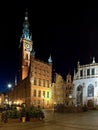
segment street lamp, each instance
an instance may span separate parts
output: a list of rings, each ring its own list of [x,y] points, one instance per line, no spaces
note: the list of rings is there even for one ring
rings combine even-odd
[[[72,97],[71,93],[69,96],[69,99],[73,98]]]
[[[69,94],[69,106],[72,105],[72,94]]]
[[[8,93],[8,107],[9,105],[9,100],[10,102],[9,97],[9,92],[12,86],[13,85],[9,83],[8,86],[8,90],[9,88]]]

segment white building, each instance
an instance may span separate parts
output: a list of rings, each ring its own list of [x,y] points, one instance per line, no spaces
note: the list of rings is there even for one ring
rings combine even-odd
[[[78,105],[82,105],[86,104],[89,108],[96,107],[98,104],[98,63],[95,63],[95,58],[93,58],[93,60],[91,64],[81,65],[80,64],[78,61],[77,68],[77,72],[74,72],[74,76],[73,80],[74,86],[74,92],[75,104]]]

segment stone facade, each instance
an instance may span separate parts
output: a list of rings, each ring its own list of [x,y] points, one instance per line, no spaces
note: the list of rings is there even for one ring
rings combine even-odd
[[[74,81],[73,79],[74,87],[74,92],[75,102],[73,102],[77,105],[82,105],[86,104],[87,106],[92,108],[97,106],[98,104],[98,63],[95,63],[95,59],[93,57],[93,62],[91,64],[81,65],[80,64],[78,61],[77,68],[77,72],[74,73]]]

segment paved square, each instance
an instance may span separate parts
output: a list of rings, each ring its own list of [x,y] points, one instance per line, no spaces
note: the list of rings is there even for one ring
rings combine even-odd
[[[23,122],[17,123],[10,123],[12,122],[4,123],[0,123],[0,130],[98,130],[98,111],[96,110],[91,110],[86,112],[76,113],[55,113],[51,110],[44,110],[46,116],[44,120],[43,121],[29,122],[21,123]]]

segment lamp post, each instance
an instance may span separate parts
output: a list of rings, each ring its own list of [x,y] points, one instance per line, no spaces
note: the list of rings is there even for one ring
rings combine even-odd
[[[72,94],[69,94],[69,105],[72,105]]]
[[[71,93],[69,96],[69,99],[73,98],[72,97]]]
[[[12,86],[13,85],[9,83],[8,86],[8,90],[9,88],[8,93],[8,107],[9,105],[9,100],[10,102],[9,97],[9,93]]]

